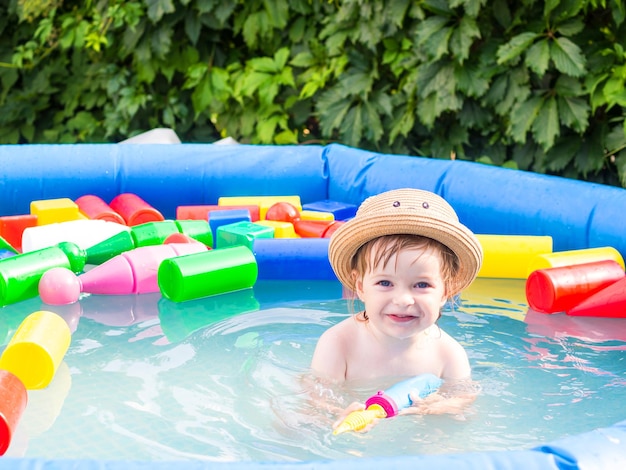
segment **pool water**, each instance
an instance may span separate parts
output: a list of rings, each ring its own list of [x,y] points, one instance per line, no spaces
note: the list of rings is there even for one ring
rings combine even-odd
[[[370,433],[332,435],[333,412],[311,397],[323,397],[325,404],[343,407],[357,399],[362,401],[390,383],[362,383],[331,389],[312,381],[307,371],[317,338],[330,326],[350,314],[338,282],[261,281],[252,289],[176,305],[157,294],[121,297],[85,296],[77,304],[61,307],[42,305],[38,298],[0,309],[0,337],[5,343],[25,315],[43,308],[60,313],[73,329],[72,343],[50,387],[29,392],[29,402],[6,456],[21,457],[145,460],[290,461],[522,449],[612,424],[624,418],[619,404],[626,402],[626,319],[573,318],[562,314],[544,315],[527,310],[523,281],[478,279],[440,319],[440,326],[465,345],[481,392],[471,409],[461,416],[405,416],[382,421]]]

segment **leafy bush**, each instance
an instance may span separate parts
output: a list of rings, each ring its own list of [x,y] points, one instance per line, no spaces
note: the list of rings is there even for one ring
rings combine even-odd
[[[246,143],[269,144],[341,142],[356,147],[391,153],[464,159],[626,186],[626,8],[622,0],[328,0],[139,0],[10,0],[8,6],[0,4],[0,143],[63,142],[115,142],[155,127],[171,127],[185,142],[210,142],[227,135]]]

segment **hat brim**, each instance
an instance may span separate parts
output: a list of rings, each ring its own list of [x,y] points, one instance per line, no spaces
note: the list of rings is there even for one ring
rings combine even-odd
[[[406,234],[424,236],[440,242],[452,250],[459,259],[459,269],[451,284],[451,292],[447,292],[449,296],[455,295],[470,285],[477,275],[482,263],[482,248],[479,241],[472,232],[459,222],[454,224],[424,215],[416,220],[415,213],[410,214],[380,215],[361,217],[356,217],[342,225],[332,236],[329,246],[329,257],[330,263],[338,278],[344,285],[354,290],[354,281],[352,277],[352,260],[359,248],[369,241],[385,235]]]

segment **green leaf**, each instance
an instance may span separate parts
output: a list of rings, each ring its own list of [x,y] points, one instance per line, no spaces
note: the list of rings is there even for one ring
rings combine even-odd
[[[459,24],[458,28],[455,28],[450,39],[450,50],[460,63],[463,63],[469,56],[470,49],[475,39],[479,39],[481,35],[480,31],[474,18],[467,16],[463,16]]]
[[[200,20],[199,16],[193,15],[185,15],[185,32],[193,45],[197,44],[200,34],[202,28],[202,24]]]
[[[432,37],[436,33],[443,29],[449,21],[449,17],[437,16],[433,16],[428,18],[424,21],[420,23],[418,28],[417,35],[417,44],[422,45]]]
[[[340,131],[344,141],[349,145],[354,147],[358,147],[360,143],[363,129],[362,110],[361,104],[351,107],[341,125]]]
[[[573,160],[580,147],[580,141],[574,139],[569,136],[564,136],[546,153],[546,168],[551,171],[556,172],[560,171],[566,168]]]
[[[510,118],[511,120],[511,126],[510,133],[512,138],[517,142],[522,143],[526,141],[526,135],[536,118],[543,103],[543,99],[538,96],[532,96],[531,98],[525,101],[515,109]]]
[[[537,33],[529,32],[525,32],[514,37],[507,43],[499,47],[497,51],[497,63],[501,65],[511,61],[519,59],[520,55],[527,50],[539,35]]]
[[[483,96],[489,89],[490,83],[488,78],[481,76],[481,71],[482,69],[475,64],[469,64],[464,66],[455,66],[454,71],[458,90],[463,92],[468,96],[477,98]]]
[[[200,82],[195,88],[192,94],[191,99],[194,110],[197,116],[208,109],[213,99],[213,92],[209,75],[204,75]]]
[[[433,34],[423,45],[424,49],[433,60],[438,60],[446,54],[448,53],[448,46],[450,38],[454,30],[450,27],[445,27]]]
[[[553,146],[556,138],[560,133],[559,118],[557,102],[554,97],[550,97],[544,101],[532,125],[533,134],[537,142],[546,150]]]
[[[160,21],[164,14],[171,13],[175,12],[175,8],[172,0],[145,0],[147,7],[148,5],[147,13],[148,17],[153,23],[157,23]]]
[[[559,37],[550,43],[550,54],[555,66],[559,72],[576,77],[582,76],[586,71],[586,61],[580,49],[575,43],[564,37]]]
[[[280,49],[274,54],[274,60],[278,71],[284,68],[286,64],[290,54],[289,48],[285,47],[284,47]]]
[[[581,134],[588,128],[588,119],[590,107],[587,101],[581,98],[559,96],[558,99],[559,112],[560,120],[562,124],[573,129],[577,132]]]
[[[259,57],[248,60],[247,65],[257,72],[270,73],[268,74],[274,73],[280,71],[273,59],[268,57]]]
[[[541,77],[545,74],[548,68],[550,59],[550,45],[548,39],[543,39],[538,41],[528,48],[525,58],[525,65],[531,70]]]
[[[304,51],[297,54],[290,62],[291,65],[295,67],[302,67],[304,68],[313,66],[316,63],[315,58],[312,53],[308,51]]]
[[[583,21],[579,18],[571,18],[557,25],[555,29],[556,31],[565,36],[573,36],[577,34],[583,30],[585,26]]]

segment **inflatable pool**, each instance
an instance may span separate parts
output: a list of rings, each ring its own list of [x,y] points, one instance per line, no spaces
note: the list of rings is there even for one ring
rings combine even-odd
[[[174,218],[178,206],[217,203],[218,197],[254,195],[299,195],[303,203],[326,200],[358,204],[368,196],[393,188],[412,187],[430,190],[446,198],[457,211],[462,222],[478,234],[547,235],[552,237],[555,251],[612,246],[626,258],[626,190],[460,161],[444,161],[405,156],[383,155],[333,144],[328,146],[222,146],[195,144],[165,145],[143,145],[86,144],[82,145],[62,145],[0,146],[0,215],[28,214],[30,201],[65,197],[75,199],[89,193],[108,201],[122,193],[135,193],[161,211],[166,218]],[[626,420],[611,426],[546,443],[530,450],[453,454],[289,463],[258,462],[252,463],[176,462],[176,468],[260,468],[270,466],[280,468],[413,468],[419,464],[429,468],[522,468],[529,469],[626,468]],[[157,462],[23,459],[5,458],[0,461],[0,468],[34,469],[104,468],[112,469],[171,468],[172,462]]]

